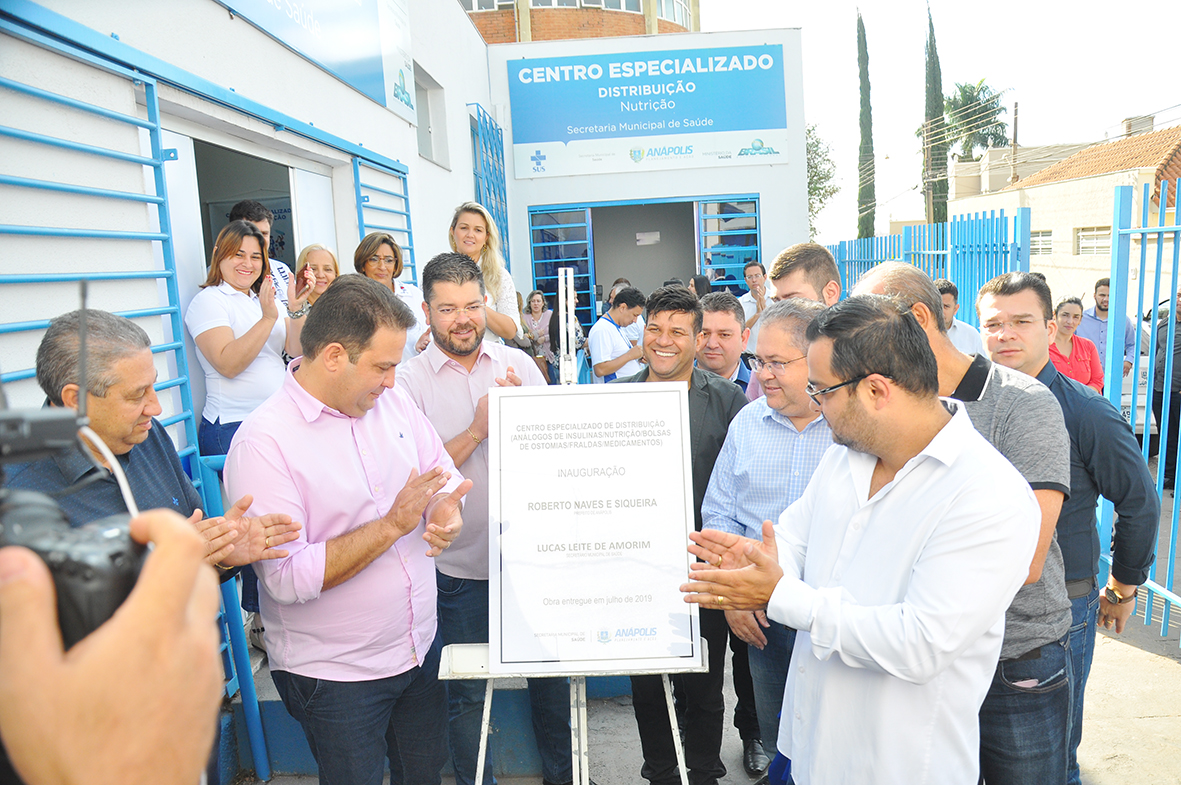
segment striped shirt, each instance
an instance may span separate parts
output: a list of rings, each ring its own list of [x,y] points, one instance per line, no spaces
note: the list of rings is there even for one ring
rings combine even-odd
[[[702,507],[704,528],[725,531],[761,541],[761,525],[764,520],[776,521],[781,513],[801,496],[825,452],[833,444],[830,427],[821,415],[798,431],[790,419],[768,407],[764,397],[745,406],[731,423],[722,449],[715,464]]]

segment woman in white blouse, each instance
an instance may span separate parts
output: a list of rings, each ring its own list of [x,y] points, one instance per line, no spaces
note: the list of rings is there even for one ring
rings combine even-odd
[[[429,342],[430,335],[425,323],[422,291],[412,282],[398,280],[404,269],[402,249],[390,234],[383,232],[373,232],[363,238],[354,253],[354,265],[357,272],[390,287],[395,295],[410,308],[416,319],[416,325],[407,332],[406,344],[403,353],[403,361],[424,350]]]
[[[466,255],[480,266],[487,293],[491,300],[486,311],[487,331],[485,340],[510,339],[521,336],[520,314],[515,286],[499,251],[500,241],[498,230],[488,210],[477,202],[465,202],[456,208],[449,231],[449,242],[452,250]]]
[[[281,353],[300,354],[299,334],[307,308],[308,288],[296,295],[297,279],[293,276],[288,294],[290,310],[280,314],[282,303],[276,296],[263,235],[248,221],[235,221],[227,225],[217,236],[207,279],[185,313],[185,325],[194,339],[206,382],[206,401],[199,430],[199,449],[203,455],[225,454],[242,420],[281,386],[285,369]],[[314,279],[304,282],[303,287],[314,285]]]

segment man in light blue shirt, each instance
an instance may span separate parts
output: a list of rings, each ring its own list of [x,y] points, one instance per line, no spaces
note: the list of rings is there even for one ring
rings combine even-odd
[[[1095,285],[1094,294],[1095,306],[1083,311],[1082,321],[1076,330],[1076,334],[1093,342],[1098,349],[1101,361],[1106,369],[1107,354],[1106,356],[1109,310],[1110,279],[1106,277],[1098,280]],[[1132,318],[1127,318],[1124,332],[1124,354],[1123,375],[1127,376],[1133,365],[1136,349],[1136,332]]]
[[[808,381],[806,327],[825,307],[813,301],[794,298],[773,303],[763,311],[754,359],[751,364],[766,395],[748,404],[733,420],[714,468],[702,507],[703,528],[720,530],[759,540],[763,520],[775,520],[803,491],[832,440],[830,428],[804,390]],[[749,660],[762,739],[768,755],[775,755],[771,746],[778,737],[778,721],[795,632],[781,624],[769,621],[764,612],[726,611],[726,619],[734,633],[749,644]]]

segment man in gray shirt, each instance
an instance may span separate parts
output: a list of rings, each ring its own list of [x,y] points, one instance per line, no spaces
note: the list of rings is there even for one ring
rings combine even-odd
[[[927,334],[938,364],[940,394],[963,401],[975,428],[1018,469],[1032,487],[1042,509],[1042,532],[1026,584],[1017,594],[1006,613],[1005,637],[993,682],[980,710],[981,776],[985,783],[1063,783],[1066,779],[1071,696],[1067,646],[1071,615],[1062,556],[1056,536],[1057,517],[1070,486],[1069,438],[1060,406],[1048,388],[1030,377],[992,363],[982,352],[971,358],[954,347],[943,324],[941,296],[932,279],[913,265],[889,262],[875,267],[860,280],[853,294],[873,293],[894,295],[909,309]]]

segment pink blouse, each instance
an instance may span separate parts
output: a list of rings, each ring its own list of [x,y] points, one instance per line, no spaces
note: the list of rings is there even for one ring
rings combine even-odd
[[[1070,378],[1089,386],[1099,392],[1103,392],[1104,380],[1104,372],[1096,346],[1092,341],[1077,335],[1072,335],[1072,349],[1069,357],[1064,356],[1059,350],[1055,342],[1051,340],[1049,346],[1050,357],[1057,370]]]

